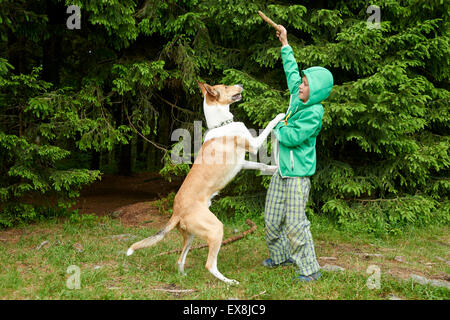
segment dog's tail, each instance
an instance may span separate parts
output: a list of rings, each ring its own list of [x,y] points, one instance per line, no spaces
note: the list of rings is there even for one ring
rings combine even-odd
[[[141,249],[147,247],[153,246],[154,245],[163,239],[167,233],[177,226],[180,220],[179,216],[172,216],[169,221],[163,229],[162,229],[152,236],[135,243],[129,248],[127,252],[127,256],[129,256],[134,253],[135,250]]]

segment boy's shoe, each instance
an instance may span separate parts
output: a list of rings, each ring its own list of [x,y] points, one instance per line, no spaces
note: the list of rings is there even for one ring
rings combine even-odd
[[[317,271],[317,272],[310,275],[309,276],[299,275],[295,277],[294,276],[294,280],[297,280],[303,282],[307,282],[314,281],[318,280],[321,276],[321,272],[319,271]]]
[[[279,264],[274,263],[274,262],[271,258],[265,259],[267,260],[262,261],[261,265],[265,267],[273,267],[282,266],[286,266],[294,264],[294,261],[290,258]]]

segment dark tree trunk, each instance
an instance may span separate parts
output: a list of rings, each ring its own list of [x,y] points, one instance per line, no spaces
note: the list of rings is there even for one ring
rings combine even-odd
[[[131,164],[131,142],[127,143],[129,144],[122,144],[120,147],[119,162],[118,166],[119,174],[128,176],[131,175],[132,171]]]
[[[93,170],[99,170],[100,168],[100,152],[93,150],[91,153],[91,158],[90,169]]]
[[[48,0],[46,2],[47,8],[46,12],[49,20],[49,27],[48,28],[50,35],[48,39],[44,40],[43,49],[43,67],[42,76],[43,80],[53,83],[56,87],[60,84],[59,71],[61,64],[61,58],[62,49],[61,45],[62,41],[62,33],[66,27],[65,23],[66,13],[66,7],[60,3],[58,5],[52,1]]]

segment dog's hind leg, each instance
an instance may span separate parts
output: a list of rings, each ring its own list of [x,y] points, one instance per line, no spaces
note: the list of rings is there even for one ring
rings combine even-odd
[[[211,216],[212,214],[216,220],[216,223],[213,229],[210,230],[207,235],[207,240],[209,248],[208,258],[206,263],[206,267],[209,272],[217,278],[222,281],[226,283],[232,285],[236,285],[240,283],[238,281],[226,278],[217,268],[217,259],[218,255],[221,245],[223,237],[223,225],[215,216],[215,215],[210,212]]]
[[[220,273],[217,267],[217,258],[221,245],[223,237],[223,224],[208,208],[199,206],[191,209],[195,210],[195,214],[184,216],[185,225],[189,226],[188,231],[208,242],[209,250],[207,261],[205,266],[208,271],[218,279],[227,283],[228,284],[239,284],[238,281],[227,278]]]
[[[222,281],[228,284],[234,284],[236,285],[240,283],[237,280],[229,279],[222,274],[217,268],[217,256],[219,253],[220,247],[222,243],[222,236],[220,239],[216,239],[208,241],[209,248],[208,259],[206,262],[206,268],[213,276]]]
[[[194,236],[193,234],[189,234],[188,232],[183,230],[180,228],[178,228],[183,237],[184,242],[182,252],[177,262],[178,269],[181,274],[185,276],[186,274],[184,270],[185,261],[193,240]]]
[[[210,273],[214,275],[215,277],[224,282],[231,285],[238,285],[239,283],[238,281],[231,279],[226,278],[218,269],[217,266],[217,259],[218,253],[220,249],[222,240],[221,236],[220,239],[213,239],[209,241],[208,242],[209,248],[208,259],[206,265],[206,267]]]

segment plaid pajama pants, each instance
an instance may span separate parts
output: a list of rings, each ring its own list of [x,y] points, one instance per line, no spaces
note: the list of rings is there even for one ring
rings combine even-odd
[[[310,223],[305,214],[305,210],[310,190],[310,181],[309,177],[296,177],[282,178],[277,171],[271,179],[266,198],[265,209],[266,240],[269,250],[271,259],[277,264],[281,263],[290,257],[298,265],[300,274],[307,276],[319,271],[320,267],[316,258],[312,236],[310,229]]]

